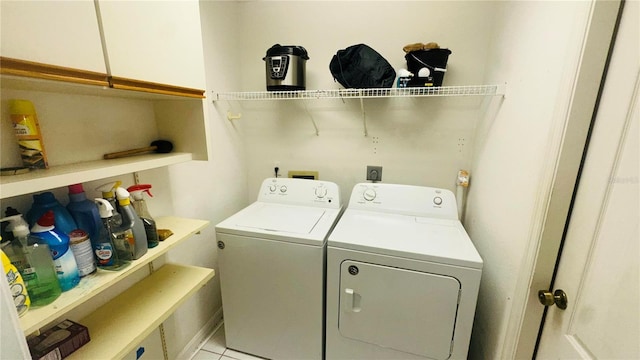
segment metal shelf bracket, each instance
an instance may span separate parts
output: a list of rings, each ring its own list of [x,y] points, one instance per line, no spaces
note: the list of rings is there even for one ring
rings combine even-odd
[[[368,136],[368,132],[366,120],[366,115],[364,105],[364,98],[362,97],[360,97],[360,101],[362,117],[364,130],[364,136],[366,137]]]
[[[319,130],[315,121],[311,113],[308,109],[307,104],[305,101],[303,101],[304,107],[305,110],[314,127],[316,136],[319,136]]]

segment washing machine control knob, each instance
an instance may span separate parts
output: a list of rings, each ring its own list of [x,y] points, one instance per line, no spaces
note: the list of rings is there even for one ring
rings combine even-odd
[[[276,185],[273,184],[269,186],[270,193],[271,192],[275,192],[276,190]]]
[[[373,189],[369,188],[364,191],[363,196],[366,201],[373,201],[376,197],[376,191]]]
[[[315,195],[319,198],[324,198],[327,194],[327,189],[324,187],[320,186],[320,187],[315,188]]]
[[[441,205],[443,203],[443,199],[439,196],[435,196],[437,197],[434,197],[433,201],[435,205]]]
[[[286,193],[287,191],[287,187],[284,185],[283,184],[280,188],[280,192],[282,193]]]

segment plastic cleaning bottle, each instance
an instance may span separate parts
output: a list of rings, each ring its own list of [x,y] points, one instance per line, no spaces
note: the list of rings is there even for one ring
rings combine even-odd
[[[116,188],[116,197],[121,209],[122,223],[115,231],[120,232],[128,230],[131,230],[133,235],[133,242],[131,243],[133,252],[133,260],[138,259],[146,254],[148,247],[145,229],[142,221],[133,208],[130,203],[130,195],[128,191],[121,187]]]
[[[94,250],[98,265],[100,268],[108,270],[120,270],[129,265],[132,258],[131,251],[128,246],[128,242],[122,243],[122,249],[118,249],[114,242],[115,238],[112,228],[113,207],[107,200],[99,198],[93,199],[99,210],[102,223],[98,236],[94,242]]]
[[[4,272],[8,282],[19,317],[25,314],[30,305],[30,300],[23,280],[19,272],[9,259],[2,249],[0,249],[0,257]]]
[[[55,268],[49,247],[40,239],[34,236],[30,236],[28,225],[21,215],[19,214],[0,219],[0,221],[7,221],[11,224],[7,227],[13,233],[14,241],[3,247],[11,262],[18,270],[21,274],[31,301],[31,307],[43,306],[52,302],[60,296],[61,292],[59,281],[56,274]]]
[[[83,230],[89,236],[85,240],[81,232],[75,230],[69,234],[72,242],[72,249],[76,258],[81,277],[89,274],[95,272],[96,268],[95,263],[94,248],[95,240],[99,235],[102,224],[97,205],[93,201],[88,200],[81,184],[68,185],[69,193],[69,202],[67,209],[75,221],[79,229]]]
[[[67,206],[67,209],[74,220],[78,228],[86,231],[90,239],[93,239],[98,233],[102,224],[97,205],[86,197],[82,184],[74,184],[68,186],[69,192],[69,202]]]
[[[26,215],[26,219],[32,228],[36,223],[47,211],[52,210],[54,214],[56,229],[61,232],[67,235],[72,231],[78,228],[78,227],[73,218],[66,208],[60,204],[60,203],[51,192],[46,192],[33,195],[34,202],[31,208]]]
[[[155,248],[159,243],[157,228],[155,221],[149,212],[143,194],[146,193],[153,198],[153,195],[149,192],[152,186],[149,184],[138,184],[129,187],[127,189],[130,193],[133,200],[132,205],[134,209],[143,222],[147,238],[148,248]]]
[[[41,239],[49,246],[51,255],[54,261],[57,275],[62,291],[67,291],[78,285],[80,278],[75,258],[70,248],[69,237],[65,234],[58,230],[55,226],[54,212],[50,210],[43,215],[31,229],[32,235]]]
[[[96,191],[101,191],[103,199],[109,201],[113,209],[112,224],[118,226],[122,223],[122,219],[121,215],[118,210],[119,206],[118,206],[115,194],[116,189],[121,186],[122,182],[120,181],[116,181],[114,182],[106,183],[96,188]]]
[[[8,226],[9,228],[10,222],[8,221],[2,221],[0,227],[1,228],[0,237],[5,241],[9,241],[13,240],[13,234],[11,230],[7,230]],[[17,215],[21,213],[16,209],[12,207],[8,206],[5,211],[5,217],[7,217]]]

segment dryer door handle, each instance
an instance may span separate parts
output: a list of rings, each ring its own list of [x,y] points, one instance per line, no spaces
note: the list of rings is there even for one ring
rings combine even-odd
[[[346,310],[352,312],[356,312],[356,313],[361,311],[360,302],[361,304],[361,296],[352,289],[348,288],[345,288],[345,302]]]

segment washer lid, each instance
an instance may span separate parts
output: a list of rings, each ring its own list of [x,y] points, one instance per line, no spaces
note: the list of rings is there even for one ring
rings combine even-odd
[[[216,225],[217,232],[256,237],[318,246],[323,244],[341,209],[335,209],[256,202]]]
[[[469,267],[481,269],[483,264],[481,258],[459,220],[439,219],[347,209],[329,237],[328,246],[364,251],[378,254],[391,255],[411,259],[430,261],[445,264]]]
[[[235,226],[274,232],[282,232],[294,234],[309,234],[313,229],[325,212],[324,209],[318,208],[298,207],[276,204],[267,204],[263,203],[258,206],[254,206],[242,216],[237,218],[235,222]]]

